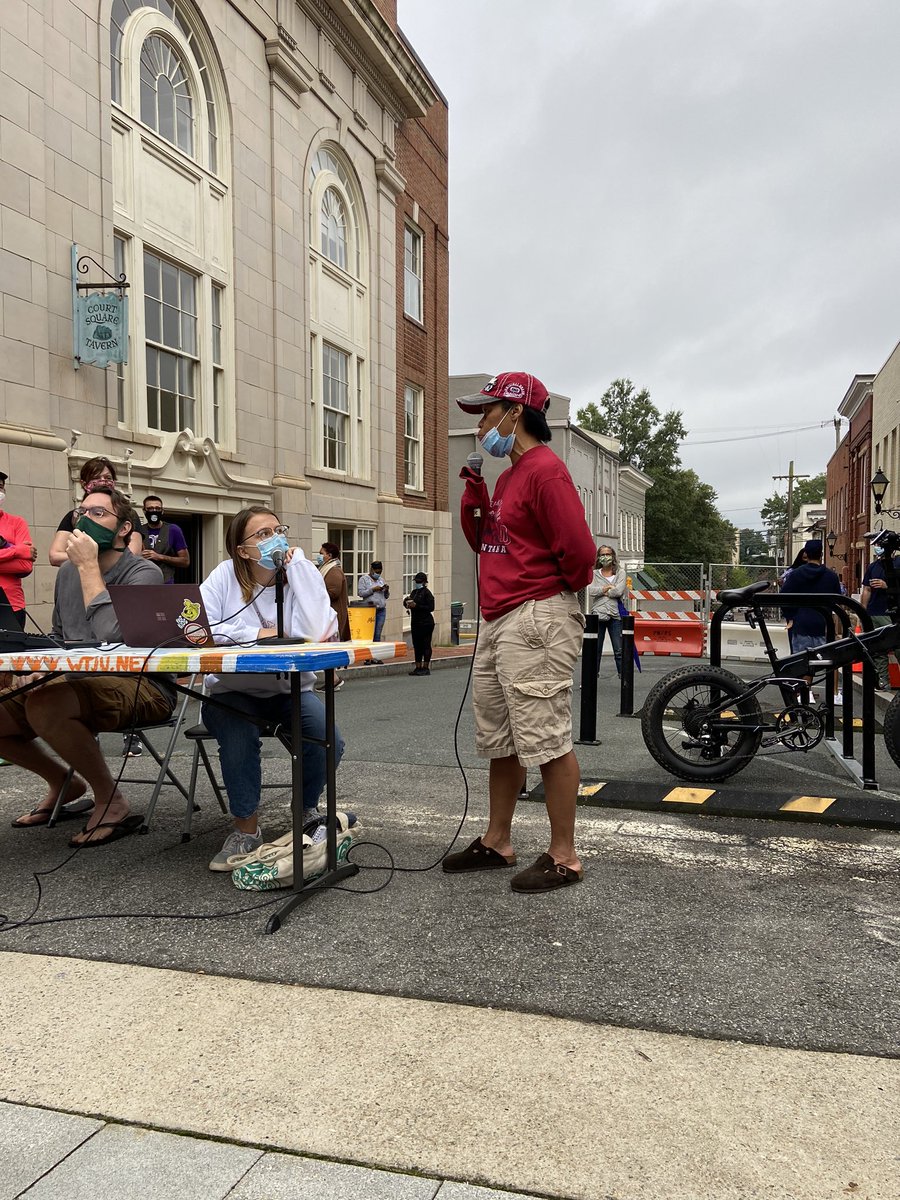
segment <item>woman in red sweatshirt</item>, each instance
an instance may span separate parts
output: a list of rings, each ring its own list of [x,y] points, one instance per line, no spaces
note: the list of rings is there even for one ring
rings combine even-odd
[[[467,465],[460,474],[467,481],[461,501],[461,526],[478,559],[481,625],[472,674],[477,753],[490,759],[490,810],[488,830],[465,850],[446,856],[442,868],[450,873],[508,867],[517,863],[511,842],[511,821],[528,766],[540,767],[551,829],[548,851],[511,879],[513,891],[543,892],[580,881],[584,873],[573,842],[579,771],[572,741],[571,699],[574,667],[581,650],[584,622],[575,593],[591,582],[596,550],[583,508],[566,466],[547,445],[552,437],[544,415],[550,400],[545,385],[529,374],[514,372],[495,376],[479,394],[457,401],[464,411],[479,414],[478,436],[485,451],[497,457],[509,456],[512,465],[498,478],[492,498],[479,471]]]

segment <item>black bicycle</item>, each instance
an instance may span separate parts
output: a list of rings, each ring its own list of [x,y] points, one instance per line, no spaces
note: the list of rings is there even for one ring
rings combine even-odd
[[[874,671],[873,654],[885,654],[900,647],[900,577],[895,568],[894,556],[900,549],[900,533],[884,529],[870,536],[873,545],[883,546],[890,624],[855,634],[849,618],[835,607],[835,601],[870,627],[871,621],[854,601],[844,598],[793,594],[783,600],[769,596],[757,598],[770,587],[766,581],[720,594],[719,599],[728,607],[747,607],[750,624],[760,629],[774,672],[748,681],[718,666],[687,666],[667,674],[651,690],[642,709],[642,735],[653,759],[676,777],[694,782],[721,781],[741,771],[758,753],[810,752],[833,732],[833,709],[830,702],[833,674],[839,667],[849,672],[853,663],[864,662],[864,669]],[[814,649],[778,659],[762,611],[775,603],[833,608],[844,626],[845,635]],[[900,694],[891,701],[883,721],[885,746],[894,762],[900,767]],[[806,677],[821,680],[826,692],[825,703],[813,703]],[[766,688],[778,688],[779,700],[764,711],[758,698]],[[845,719],[851,712],[852,685],[845,688]]]

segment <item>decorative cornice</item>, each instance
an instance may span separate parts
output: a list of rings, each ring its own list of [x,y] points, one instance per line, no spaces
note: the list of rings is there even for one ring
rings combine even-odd
[[[381,503],[402,506],[404,502],[402,498],[395,493],[376,493],[376,502]]]
[[[297,477],[280,474],[276,474],[272,479],[273,487],[281,487],[295,490],[308,491],[312,491],[312,484],[307,480]]]
[[[270,71],[270,79],[292,100],[297,104],[302,93],[309,91],[312,84],[312,76],[288,50],[280,38],[266,40],[265,47],[266,58]]]
[[[390,195],[395,199],[405,190],[406,180],[394,166],[389,159],[381,157],[375,160],[375,171],[380,189]]]
[[[67,451],[67,444],[65,440],[40,430],[30,428],[26,426],[17,426],[2,424],[0,428],[0,442],[13,445],[23,446],[52,451]]]
[[[428,78],[370,0],[297,0],[298,4],[317,22],[326,24],[342,52],[353,64],[363,67],[383,98],[400,118],[421,117],[436,102],[437,96]]]

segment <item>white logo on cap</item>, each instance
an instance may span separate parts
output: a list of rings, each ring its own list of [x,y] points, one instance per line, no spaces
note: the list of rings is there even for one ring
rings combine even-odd
[[[515,399],[524,398],[526,394],[526,389],[519,383],[512,382],[507,384],[503,391],[504,398]]]
[[[488,382],[482,390],[483,393],[487,393],[491,391],[496,386],[499,377],[495,376]]]

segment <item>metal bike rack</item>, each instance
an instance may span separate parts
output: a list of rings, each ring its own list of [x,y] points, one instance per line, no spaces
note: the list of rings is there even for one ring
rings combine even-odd
[[[802,668],[813,666],[820,670],[824,662],[832,664],[824,674],[826,703],[824,744],[847,774],[864,790],[878,790],[875,772],[875,671],[868,655],[862,655],[862,761],[854,756],[853,701],[853,662],[860,659],[859,647],[849,636],[851,629],[850,612],[857,618],[864,632],[873,631],[874,623],[864,608],[850,597],[816,594],[790,593],[785,595],[757,592],[740,600],[722,603],[709,622],[709,653],[711,666],[721,667],[722,625],[726,614],[733,609],[742,608],[753,613],[763,639],[773,674],[798,678],[814,672]],[[764,619],[758,619],[756,609],[773,607],[814,608],[825,615],[828,645],[779,659]],[[842,737],[840,741],[835,738],[833,677],[835,669],[842,669],[843,692]],[[844,639],[835,643],[835,615],[840,619]],[[827,657],[817,657],[821,651],[827,652]]]

